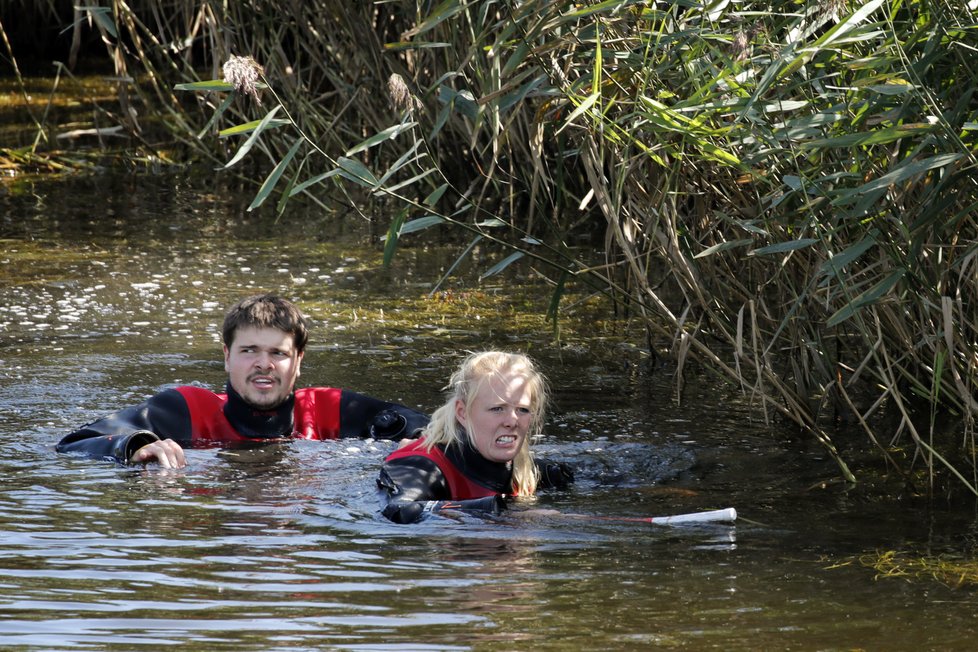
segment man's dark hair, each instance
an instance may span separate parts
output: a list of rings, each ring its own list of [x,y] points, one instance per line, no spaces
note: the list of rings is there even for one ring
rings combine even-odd
[[[237,330],[244,327],[267,328],[271,327],[292,335],[296,351],[302,354],[308,340],[308,326],[305,318],[294,304],[287,300],[271,294],[265,294],[244,299],[230,308],[225,317],[222,329],[222,335],[225,346],[231,346]]]

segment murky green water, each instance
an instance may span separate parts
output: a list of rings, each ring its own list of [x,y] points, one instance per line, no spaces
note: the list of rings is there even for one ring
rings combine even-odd
[[[585,330],[569,322],[559,343],[520,308],[535,296],[532,274],[494,279],[492,285],[427,298],[427,286],[452,256],[438,247],[407,249],[391,273],[379,269],[378,229],[358,217],[292,213],[280,219],[246,213],[250,190],[201,190],[209,184],[180,178],[110,175],[6,186],[0,200],[0,534],[0,648],[7,650],[581,650],[681,649],[764,650],[965,650],[974,649],[976,593],[932,580],[877,579],[858,559],[889,549],[971,558],[976,534],[974,516],[886,499],[870,485],[846,492],[831,482],[837,471],[818,448],[778,443],[787,436],[750,421],[742,398],[694,374],[683,405],[674,403],[670,370],[648,371],[636,349],[616,343],[603,323]],[[380,520],[372,484],[387,443],[300,441],[252,452],[191,451],[185,470],[133,469],[53,453],[54,442],[74,427],[176,383],[223,384],[217,329],[225,306],[243,295],[270,289],[297,299],[313,319],[314,333],[300,379],[306,384],[343,386],[431,410],[460,350],[493,346],[524,348],[536,356],[552,380],[557,402],[541,451],[578,467],[576,488],[517,505],[497,522],[441,521],[399,527]],[[687,512],[734,505],[742,516],[737,525],[669,529],[599,518]],[[537,516],[531,507],[584,516]]]

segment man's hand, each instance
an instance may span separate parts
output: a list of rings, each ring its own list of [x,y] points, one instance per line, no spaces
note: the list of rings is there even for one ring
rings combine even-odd
[[[185,454],[181,446],[172,439],[163,439],[146,445],[136,450],[129,459],[129,464],[147,463],[155,460],[163,468],[181,468],[186,466]]]

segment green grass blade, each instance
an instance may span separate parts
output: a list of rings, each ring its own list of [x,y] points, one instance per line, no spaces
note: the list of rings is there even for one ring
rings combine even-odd
[[[321,174],[320,174],[305,181],[297,185],[291,190],[290,195],[291,196],[298,194],[315,185],[327,179],[338,175],[341,171],[338,169],[334,169]]]
[[[393,185],[387,186],[383,186],[383,180],[377,184],[378,188],[382,188],[386,193],[395,192],[405,187],[409,186],[426,177],[434,173],[438,172],[438,170],[434,168],[429,168],[407,179],[401,181]]]
[[[249,212],[258,207],[265,201],[272,191],[287,167],[294,157],[305,140],[300,137],[294,143],[288,152],[275,167],[265,180],[247,210]]]
[[[249,137],[234,156],[224,167],[226,169],[230,168],[244,158],[257,141],[258,136],[260,135],[273,119],[275,114],[283,106],[277,105],[262,119],[254,129]]]
[[[694,255],[693,258],[704,258],[717,253],[731,249],[746,246],[753,243],[753,239],[740,239],[732,241],[727,241],[713,245],[702,251]]]
[[[426,156],[424,153],[415,155],[415,153],[422,143],[417,140],[398,160],[394,162],[383,176],[378,182],[378,186],[384,186],[389,178],[405,166],[418,162]]]
[[[84,6],[76,6],[76,9],[83,10],[90,14],[96,23],[115,39],[119,39],[117,28],[110,15],[112,11],[111,7],[92,7]]]
[[[592,93],[583,100],[566,119],[563,124],[557,132],[559,134],[567,127],[572,125],[577,118],[588,111],[600,98],[600,93]]]
[[[458,266],[484,237],[478,234],[469,244],[466,248],[449,267],[429,293],[429,296],[433,295]]]
[[[222,80],[208,80],[188,83],[182,83],[174,85],[174,90],[189,91],[231,91],[235,89],[232,84]]]
[[[404,38],[412,38],[427,32],[433,29],[443,22],[451,18],[460,12],[466,9],[465,5],[460,4],[459,0],[446,0],[430,11],[424,21],[415,28],[410,30],[404,34]]]
[[[346,152],[345,156],[350,157],[358,153],[366,150],[388,140],[392,140],[402,133],[417,125],[417,122],[407,122],[395,125],[383,130],[358,144]]]
[[[861,6],[853,13],[845,17],[836,25],[830,29],[820,38],[815,42],[814,46],[818,48],[825,48],[829,45],[857,27],[861,23],[867,20],[871,14],[877,10],[884,2],[884,0],[871,0]]]
[[[427,229],[433,226],[445,223],[446,219],[442,216],[436,215],[428,215],[406,222],[400,229],[400,235],[403,235]]]
[[[877,244],[878,230],[874,229],[871,233],[854,244],[848,247],[840,253],[825,261],[821,266],[816,276],[835,276],[839,274],[845,266],[857,259]]]
[[[859,310],[874,303],[882,296],[896,285],[906,275],[906,270],[901,269],[893,272],[873,286],[856,297],[842,308],[835,312],[826,322],[826,326],[833,327],[838,325],[854,316]]]
[[[385,238],[386,242],[384,247],[383,264],[384,268],[389,268],[398,244],[400,233],[408,212],[409,206],[404,206],[395,216],[391,223]]]
[[[937,130],[939,126],[926,123],[915,123],[875,130],[848,134],[800,143],[802,147],[815,149],[820,148],[849,148],[863,146],[884,144],[905,138],[917,138],[922,137],[926,134]]]
[[[419,41],[407,42],[391,42],[383,44],[385,51],[396,52],[413,50],[436,49],[442,49],[452,47],[452,44],[447,42],[423,42]]]
[[[444,183],[430,193],[423,201],[424,206],[434,207],[450,186],[446,183]]]
[[[359,185],[370,188],[376,188],[378,185],[378,180],[372,172],[361,162],[355,159],[340,157],[337,162],[338,166],[340,170],[339,174],[345,178]]]
[[[524,252],[518,251],[512,253],[504,259],[492,267],[479,277],[480,281],[499,273],[505,269],[511,264],[525,255]]]
[[[802,238],[800,239],[777,243],[747,252],[749,256],[758,256],[776,254],[797,250],[809,247],[820,240],[811,238]]]
[[[559,305],[563,295],[566,281],[569,277],[569,273],[564,270],[561,274],[551,295],[546,314],[547,319],[553,322],[556,329],[557,320],[559,313]]]
[[[223,114],[231,105],[236,95],[232,93],[227,95],[211,117],[197,135],[198,139],[202,138],[218,121]]]
[[[299,164],[298,169],[294,175],[290,179],[287,185],[284,189],[276,205],[276,216],[279,217],[283,214],[288,201],[292,196],[292,190],[295,185],[307,159],[303,159]]]
[[[292,124],[291,121],[284,119],[274,119],[266,122],[265,119],[261,119],[252,121],[221,130],[218,135],[223,138],[251,133],[260,128],[264,130]]]
[[[867,193],[877,190],[885,189],[891,185],[900,183],[930,170],[950,165],[966,155],[962,153],[951,153],[938,155],[918,161],[907,159],[903,161],[893,170],[861,186],[856,190],[857,194]]]

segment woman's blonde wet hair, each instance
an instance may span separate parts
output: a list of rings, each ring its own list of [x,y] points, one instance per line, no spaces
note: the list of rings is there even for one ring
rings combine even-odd
[[[423,434],[427,451],[439,444],[448,445],[461,442],[463,436],[470,437],[456,418],[455,404],[460,399],[468,412],[479,389],[493,377],[512,376],[522,377],[526,380],[531,402],[531,419],[528,433],[513,461],[513,488],[516,495],[533,495],[540,477],[530,450],[530,440],[542,432],[548,395],[546,380],[529,357],[523,354],[498,351],[486,351],[470,354],[453,373],[446,388],[448,392],[447,401],[434,412]]]

